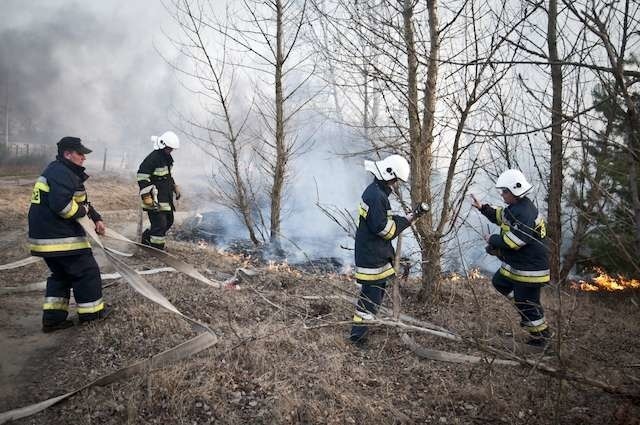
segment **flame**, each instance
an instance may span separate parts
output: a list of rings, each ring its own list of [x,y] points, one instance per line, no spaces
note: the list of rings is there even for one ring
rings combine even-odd
[[[636,279],[627,279],[620,275],[613,277],[609,275],[602,269],[597,268],[593,270],[598,274],[590,283],[581,280],[577,282],[572,283],[572,288],[584,291],[610,291],[608,292],[621,291],[627,289],[636,289],[640,288],[640,281]]]

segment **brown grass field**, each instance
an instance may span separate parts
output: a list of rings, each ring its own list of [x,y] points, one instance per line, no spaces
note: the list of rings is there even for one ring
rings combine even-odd
[[[14,422],[18,424],[294,424],[304,423],[359,424],[640,424],[640,298],[637,293],[581,293],[568,288],[546,288],[542,299],[556,334],[551,355],[515,351],[515,355],[606,384],[608,391],[567,374],[551,376],[535,365],[497,366],[480,346],[487,344],[512,354],[513,344],[498,336],[513,331],[516,342],[525,340],[514,309],[491,288],[490,277],[445,279],[434,287],[432,299],[426,304],[416,302],[417,286],[412,280],[401,283],[402,313],[437,324],[477,342],[464,344],[417,332],[409,333],[422,347],[485,357],[479,364],[463,364],[421,359],[401,341],[398,327],[375,325],[368,346],[362,350],[345,342],[353,307],[339,298],[318,298],[339,294],[357,294],[350,276],[313,274],[285,266],[273,267],[250,263],[242,257],[219,252],[215,247],[171,240],[167,243],[171,252],[213,279],[230,274],[239,266],[256,266],[259,275],[242,283],[241,290],[217,290],[178,273],[161,273],[144,277],[185,314],[207,324],[218,336],[217,344],[195,356],[163,368],[100,387],[92,387],[36,415]],[[0,412],[29,405],[77,389],[94,379],[179,344],[196,335],[189,324],[143,298],[120,279],[104,290],[104,296],[115,312],[105,321],[49,334],[40,333],[41,292],[0,296],[0,362]],[[26,257],[26,217],[33,179],[0,179],[0,265]],[[105,174],[88,180],[89,199],[103,214],[107,225],[134,239],[138,214],[135,181]],[[0,272],[0,287],[17,286],[45,280],[48,272],[43,261],[17,269]],[[163,266],[159,261],[141,252],[124,261],[138,269]],[[98,257],[105,273],[114,271],[104,257]]]

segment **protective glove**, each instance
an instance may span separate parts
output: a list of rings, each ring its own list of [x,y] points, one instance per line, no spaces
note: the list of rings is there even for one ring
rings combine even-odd
[[[413,209],[412,213],[413,217],[417,219],[418,218],[423,215],[427,212],[429,211],[429,207],[427,203],[425,202],[421,202]]]
[[[487,254],[498,257],[500,259],[502,259],[502,254],[500,249],[488,244],[487,246],[486,244],[485,250],[487,253]]]
[[[157,201],[157,190],[153,184],[144,188],[140,191],[140,195],[143,203],[146,209],[157,210],[159,209],[159,205]]]
[[[181,198],[181,193],[178,185],[174,185],[173,192],[174,190],[175,195],[175,199],[178,200]]]

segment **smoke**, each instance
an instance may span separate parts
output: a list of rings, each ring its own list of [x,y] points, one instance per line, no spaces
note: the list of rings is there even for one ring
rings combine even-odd
[[[4,0],[3,5],[3,18],[0,22],[0,109],[3,113],[8,102],[10,126],[10,142],[25,143],[54,143],[64,135],[74,135],[85,139],[90,147],[99,152],[102,146],[130,150],[148,141],[150,135],[163,131],[168,126],[167,117],[175,97],[176,84],[169,67],[157,53],[153,44],[165,41],[159,29],[166,18],[164,9],[155,1],[126,2],[121,0],[104,2],[60,1],[33,0],[27,4],[19,0]]]

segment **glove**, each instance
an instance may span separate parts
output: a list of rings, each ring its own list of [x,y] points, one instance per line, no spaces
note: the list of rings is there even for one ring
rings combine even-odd
[[[157,190],[153,184],[144,188],[140,191],[140,195],[145,208],[153,210],[159,210],[159,205],[157,201]]]
[[[173,192],[174,190],[175,195],[175,199],[178,200],[181,198],[181,193],[178,185],[174,185]]]
[[[412,212],[414,218],[418,218],[423,215],[427,212],[429,211],[429,207],[427,203],[423,202],[421,202],[416,206]]]
[[[486,244],[485,250],[487,253],[487,254],[498,257],[500,259],[502,259],[502,254],[500,249],[498,248],[493,247],[493,246],[488,244],[487,246]]]

